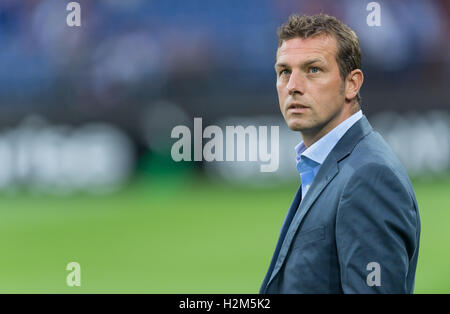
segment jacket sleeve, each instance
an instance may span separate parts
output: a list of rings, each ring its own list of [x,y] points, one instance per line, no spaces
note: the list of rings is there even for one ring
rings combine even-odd
[[[408,287],[408,272],[410,261],[418,245],[418,218],[415,204],[412,197],[394,172],[386,166],[378,164],[369,164],[356,171],[345,186],[339,204],[336,219],[336,243],[338,254],[342,287],[343,293],[412,293]]]

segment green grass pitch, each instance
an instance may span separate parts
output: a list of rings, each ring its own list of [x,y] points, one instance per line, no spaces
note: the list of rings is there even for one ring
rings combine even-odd
[[[297,188],[295,184],[264,190],[236,187],[196,180],[152,183],[144,180],[137,181],[115,195],[105,196],[78,195],[69,197],[19,196],[0,196],[0,293],[257,293],[270,260],[284,216]],[[415,180],[414,185],[419,204],[422,226],[419,260],[416,276],[415,293],[450,293],[450,178],[436,181]],[[69,287],[66,283],[66,265],[73,260],[81,265],[81,287]]]

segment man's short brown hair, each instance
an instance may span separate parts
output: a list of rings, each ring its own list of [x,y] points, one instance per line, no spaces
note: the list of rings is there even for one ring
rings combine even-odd
[[[361,69],[361,52],[358,39],[354,31],[346,25],[334,17],[325,14],[321,14],[310,16],[305,15],[301,16],[294,14],[289,17],[288,21],[279,27],[277,32],[278,38],[278,47],[280,47],[284,41],[299,37],[304,39],[321,35],[333,36],[336,39],[338,47],[336,56],[336,60],[338,64],[341,77],[344,80],[350,72],[356,69]],[[359,92],[356,97],[358,104],[361,104],[361,98]]]

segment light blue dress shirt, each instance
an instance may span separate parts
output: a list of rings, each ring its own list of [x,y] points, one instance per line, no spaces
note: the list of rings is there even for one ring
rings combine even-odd
[[[300,174],[302,187],[302,200],[304,198],[322,164],[328,155],[337,143],[342,137],[363,115],[361,109],[341,123],[328,133],[310,146],[307,149],[302,140],[295,148],[297,154],[296,158],[297,164],[297,169]]]

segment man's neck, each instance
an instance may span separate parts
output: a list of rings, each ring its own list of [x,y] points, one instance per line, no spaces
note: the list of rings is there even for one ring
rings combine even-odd
[[[360,110],[359,106],[356,108],[351,108],[354,110],[348,111],[342,111],[335,116],[331,119],[325,124],[316,128],[307,130],[301,131],[301,133],[305,147],[308,148],[344,121]]]

